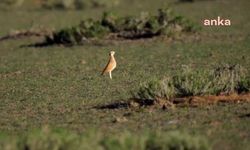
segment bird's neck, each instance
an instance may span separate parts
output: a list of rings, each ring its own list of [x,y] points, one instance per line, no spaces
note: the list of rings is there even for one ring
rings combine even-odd
[[[116,62],[116,61],[114,56],[110,56],[110,60],[108,61],[112,62]]]
[[[112,56],[111,54],[110,59],[115,59],[113,54]]]

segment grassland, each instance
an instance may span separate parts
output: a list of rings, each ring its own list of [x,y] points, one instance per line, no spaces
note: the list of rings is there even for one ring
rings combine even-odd
[[[47,125],[53,128],[63,128],[76,133],[84,133],[93,128],[106,135],[117,135],[123,132],[143,133],[149,131],[165,132],[175,130],[186,132],[192,135],[202,135],[206,137],[214,149],[250,149],[250,113],[250,103],[240,103],[211,105],[202,107],[188,107],[165,110],[142,108],[133,110],[125,108],[115,109],[98,109],[94,107],[127,100],[131,97],[131,92],[139,89],[141,83],[152,78],[161,78],[168,74],[174,74],[183,65],[189,65],[194,68],[211,68],[219,64],[241,64],[250,74],[250,21],[249,7],[250,1],[246,0],[234,1],[235,0],[221,1],[204,1],[192,3],[172,3],[172,7],[176,12],[185,16],[200,24],[203,19],[220,16],[231,19],[233,25],[229,27],[203,27],[198,35],[188,35],[178,39],[172,39],[161,37],[152,39],[133,41],[129,40],[123,41],[108,41],[70,47],[59,46],[39,47],[26,47],[44,39],[34,37],[0,42],[0,131],[10,135],[23,134],[34,128],[40,128]],[[100,18],[105,8],[87,9],[79,11],[43,10],[24,9],[0,12],[0,35],[6,35],[10,30],[27,29],[34,27],[41,27],[60,29],[78,24],[81,19],[90,18]],[[145,11],[153,12],[164,5],[165,1],[161,0],[147,1],[126,1],[121,5],[110,9],[122,15],[130,15]],[[115,50],[118,65],[113,74],[113,80],[109,80],[108,76],[100,76],[101,71],[105,64],[110,50]],[[116,121],[126,117],[125,121]]]

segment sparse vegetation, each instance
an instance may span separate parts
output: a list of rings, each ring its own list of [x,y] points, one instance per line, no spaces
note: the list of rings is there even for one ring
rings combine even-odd
[[[24,0],[2,0],[0,3],[1,3],[5,5],[15,7],[19,7],[23,4]]]
[[[77,10],[86,8],[105,7],[110,7],[117,6],[120,2],[120,0],[2,0],[0,3],[0,4],[5,6],[8,7],[22,7],[26,4],[32,3],[38,6],[36,8],[55,9],[69,10],[69,9],[73,10],[77,9]]]
[[[83,20],[78,26],[64,29],[54,32],[52,36],[47,36],[45,43],[50,44],[80,44],[85,43],[86,39],[97,38],[103,37],[112,34],[117,36],[115,37],[132,39],[143,38],[147,38],[162,35],[169,35],[169,36],[181,33],[182,32],[193,32],[197,31],[199,27],[198,27],[190,21],[185,18],[181,16],[176,15],[169,9],[159,9],[158,14],[154,16],[147,13],[143,13],[138,17],[119,17],[112,13],[104,13],[102,19],[95,21],[91,19]]]
[[[215,1],[213,0],[177,0],[180,2],[191,2],[204,1]]]
[[[77,134],[60,129],[52,129],[45,127],[41,130],[35,130],[24,135],[18,136],[8,136],[4,138],[0,141],[0,149],[3,150],[11,149],[12,150],[28,150],[26,149],[35,150],[77,150],[81,149],[88,150],[96,150],[100,149],[107,150],[119,149],[126,150],[144,150],[167,149],[172,149],[201,150],[208,150],[212,148],[208,143],[204,137],[196,136],[192,136],[186,133],[174,131],[170,132],[152,133],[146,133],[135,135],[133,135],[129,132],[123,132],[118,135],[120,136],[106,136],[100,133],[97,134],[96,131],[89,131],[84,134]]]
[[[249,80],[247,79],[245,74],[246,70],[239,65],[224,65],[211,70],[205,69],[197,70],[191,69],[189,66],[183,67],[181,71],[177,72],[177,74],[172,76],[168,76],[161,80],[154,79],[145,84],[140,88],[138,92],[135,92],[134,97],[141,99],[153,99],[161,98],[168,99],[174,97],[194,96],[201,95],[214,95],[236,93],[249,92]]]
[[[42,3],[42,7],[44,8],[51,9],[82,9],[86,8],[101,7],[110,7],[115,6],[119,4],[120,0],[46,0]]]

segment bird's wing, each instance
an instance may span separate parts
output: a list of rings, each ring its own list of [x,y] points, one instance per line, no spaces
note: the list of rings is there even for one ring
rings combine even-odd
[[[103,69],[102,74],[102,75],[107,72],[109,71],[107,70],[110,70],[112,66],[111,60],[110,58],[105,68]]]

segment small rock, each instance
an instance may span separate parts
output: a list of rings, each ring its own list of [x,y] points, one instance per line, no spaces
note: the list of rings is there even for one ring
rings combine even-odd
[[[176,124],[180,121],[178,120],[171,120],[166,123],[168,124]]]
[[[116,123],[120,123],[128,121],[126,117],[116,117],[114,121],[112,122]]]
[[[136,101],[132,101],[129,103],[130,107],[136,108],[134,107],[139,107],[139,103],[135,102]]]

